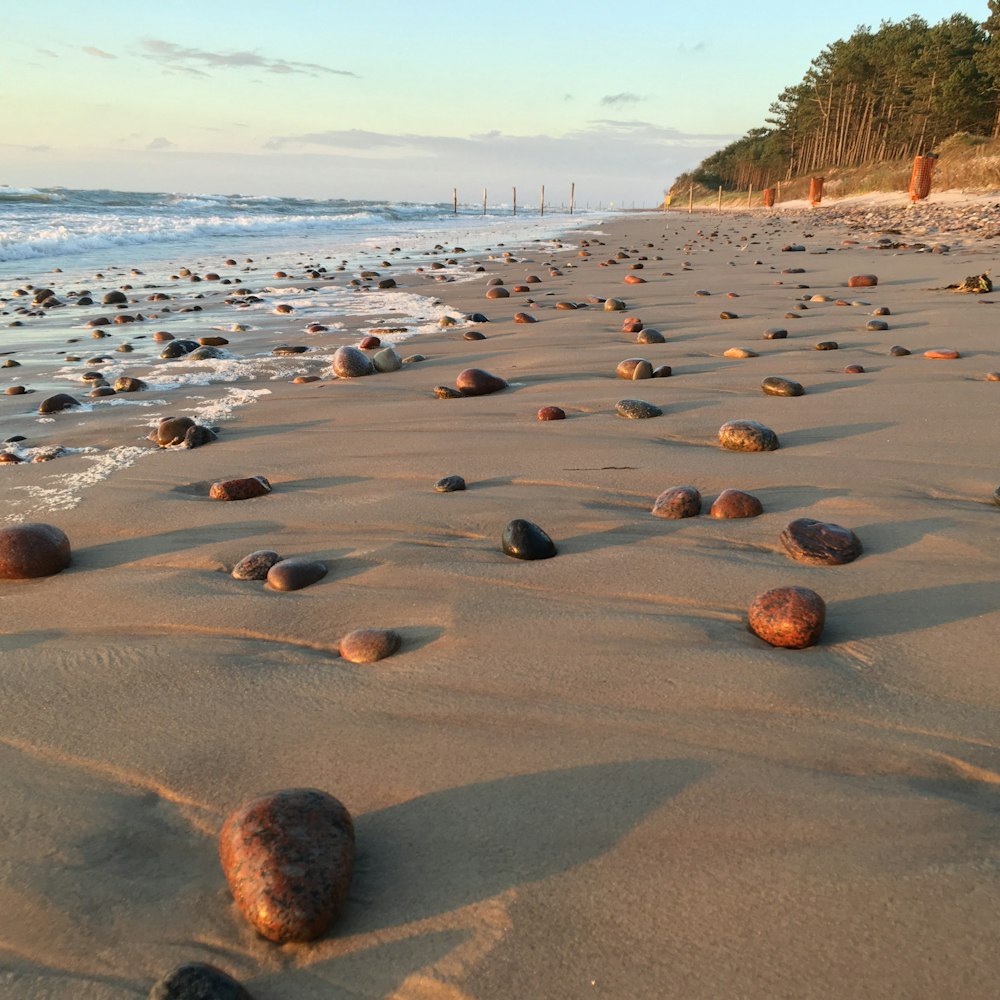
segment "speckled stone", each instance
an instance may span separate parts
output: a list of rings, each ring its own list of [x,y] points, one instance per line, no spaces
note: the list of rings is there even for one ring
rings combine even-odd
[[[252,996],[239,982],[217,967],[205,963],[191,962],[177,967],[155,984],[148,995],[148,1000],[253,1000]]]
[[[71,550],[68,538],[61,529],[47,523],[29,523],[14,525],[0,529],[0,579],[14,580],[40,578],[57,574],[67,567],[71,560]]]
[[[872,274],[862,274],[849,277],[847,284],[849,288],[864,287],[875,287],[878,283],[878,277]]]
[[[524,519],[514,519],[507,524],[503,532],[501,544],[503,552],[512,557],[521,560],[538,560],[550,558],[557,554],[556,546],[548,534],[536,524]]]
[[[622,399],[616,403],[615,408],[618,415],[624,418],[632,420],[653,418],[662,415],[663,411],[660,407],[643,400],[633,399]]]
[[[307,941],[320,937],[339,914],[349,893],[355,855],[354,829],[350,814],[340,801],[321,790],[300,788],[277,791],[245,803],[227,817],[219,836],[219,850],[223,871],[240,912],[261,935],[274,942]]]
[[[186,433],[197,424],[192,418],[184,416],[161,418],[156,427],[147,437],[163,448],[179,445],[184,441]]]
[[[799,587],[781,587],[759,594],[751,604],[748,613],[748,626],[750,631],[771,645],[784,648],[801,649],[815,644],[821,636],[825,620],[826,605],[822,598],[811,589]]]
[[[267,584],[271,589],[286,592],[303,589],[317,582],[326,576],[328,570],[325,563],[305,557],[294,557],[277,561],[268,571],[266,577]]]
[[[345,345],[338,348],[333,355],[332,369],[335,376],[346,379],[370,375],[374,370],[374,366],[370,358],[357,348],[349,345]]]
[[[718,436],[719,442],[722,447],[728,450],[753,452],[772,451],[779,448],[779,442],[775,432],[764,425],[752,420],[734,420],[726,423],[719,429]]]
[[[272,491],[270,484],[264,476],[253,476],[255,477],[240,478],[216,482],[211,485],[209,495],[211,499],[227,501],[245,500],[262,496]]]
[[[815,344],[814,349],[818,351],[830,351],[839,349],[839,344],[834,341],[823,341]]]
[[[435,396],[440,399],[448,399],[463,398],[463,393],[456,389],[446,386],[435,386],[432,391]]]
[[[81,405],[79,401],[70,395],[65,393],[58,393],[48,397],[39,404],[38,411],[41,414],[50,414],[77,407]]]
[[[772,396],[795,397],[803,395],[805,390],[801,384],[792,380],[777,376],[771,376],[762,380],[761,387],[763,393]]]
[[[730,488],[722,491],[710,507],[709,516],[716,519],[738,519],[756,517],[763,513],[763,508],[760,500],[752,494],[736,489]]]
[[[479,396],[493,393],[507,388],[508,383],[501,377],[479,368],[468,368],[459,373],[456,379],[456,388],[465,396]]]
[[[269,571],[281,558],[277,551],[262,549],[253,551],[239,560],[234,567],[231,574],[233,578],[240,580],[266,580]]]
[[[797,561],[817,565],[842,565],[854,561],[863,551],[861,540],[852,530],[836,524],[823,522],[808,518],[800,518],[789,523],[781,533],[780,539],[790,556]]]
[[[436,492],[446,493],[466,490],[466,482],[463,477],[456,475],[449,475],[438,480],[433,487]]]
[[[339,641],[339,653],[342,658],[354,663],[373,663],[389,657],[399,650],[403,640],[399,633],[392,629],[372,628],[362,628],[350,632]]]
[[[686,485],[673,487],[663,491],[656,499],[651,509],[651,515],[665,519],[682,519],[700,515],[702,498],[699,491],[694,486]]]

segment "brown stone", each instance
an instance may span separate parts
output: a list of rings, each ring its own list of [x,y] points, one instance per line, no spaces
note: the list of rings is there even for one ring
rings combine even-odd
[[[38,408],[39,414],[49,414],[80,406],[80,402],[68,394],[64,393],[58,393],[49,397],[42,401]]]
[[[757,353],[749,349],[741,347],[728,348],[723,353],[724,357],[732,359],[741,359],[754,358],[759,356]]]
[[[819,640],[824,626],[826,606],[822,598],[811,589],[799,587],[781,587],[759,594],[751,604],[748,613],[748,624],[750,631],[771,645],[784,648],[802,649],[812,645]]]
[[[211,485],[209,495],[211,499],[228,501],[245,500],[258,497],[271,492],[271,487],[267,479],[263,476],[247,477],[215,482]]]
[[[265,580],[270,569],[280,560],[280,556],[276,551],[263,549],[253,551],[239,560],[234,567],[231,573],[232,577],[239,580]]]
[[[1000,382],[1000,372],[995,371],[986,373],[985,380],[989,381]]]
[[[626,304],[623,300],[616,298],[607,298],[603,307],[605,311],[623,311],[627,308]]]
[[[872,274],[863,274],[850,276],[847,283],[849,288],[862,287],[872,287],[878,285],[878,277]]]
[[[734,420],[726,423],[719,429],[718,436],[720,445],[727,450],[754,452],[775,450],[779,448],[779,441],[774,431],[764,425],[752,420]]]
[[[328,571],[325,563],[304,557],[296,557],[280,560],[272,565],[266,575],[267,585],[272,589],[284,592],[295,591],[309,586],[325,577]]]
[[[668,377],[672,376],[672,367],[668,365],[662,365],[652,369],[651,377],[655,378]]]
[[[924,357],[930,359],[951,360],[960,358],[960,353],[956,350],[949,348],[935,348],[924,351]]]
[[[681,519],[699,515],[701,508],[701,494],[695,487],[687,485],[669,488],[661,493],[656,499],[651,510],[653,516],[668,519]]]
[[[62,530],[52,525],[43,523],[29,523],[14,525],[0,529],[0,579],[29,579],[49,576],[59,573],[69,565],[71,560],[71,550],[68,538]]]
[[[909,356],[912,352],[908,349],[899,345],[895,345],[890,348],[889,352],[890,356],[898,357],[905,356]]]
[[[339,641],[339,652],[341,657],[353,663],[369,663],[376,662],[394,654],[401,647],[402,639],[398,632],[391,629],[363,628],[350,632]]]
[[[375,370],[371,359],[356,347],[344,345],[338,348],[334,354],[332,364],[333,373],[340,378],[352,378],[370,375]]]
[[[567,301],[559,301],[555,303],[555,309],[560,310],[569,311],[576,310],[578,307],[576,303]]]
[[[514,315],[513,320],[515,323],[522,324],[529,324],[537,322],[536,318],[530,314],[525,312],[519,312]]]
[[[539,409],[537,413],[537,419],[540,421],[562,420],[566,418],[565,410],[557,406],[546,406]]]
[[[148,388],[147,383],[140,379],[127,376],[121,376],[116,379],[114,385],[115,392],[132,392],[141,391]]]
[[[494,393],[508,387],[508,383],[503,378],[479,368],[468,368],[459,373],[456,379],[456,387],[464,396],[477,396]]]
[[[804,394],[804,389],[801,384],[792,380],[777,376],[770,376],[761,381],[761,390],[767,395],[789,397],[796,397]]]
[[[637,317],[629,317],[624,320],[622,326],[622,331],[626,333],[639,333],[643,328],[643,321]]]
[[[508,298],[510,294],[506,288],[501,286],[495,286],[488,289],[485,296],[488,300]]]
[[[858,364],[853,364],[846,366],[843,370],[845,374],[857,374],[864,373],[864,369],[862,365]]]
[[[629,274],[624,277],[624,283],[632,285],[646,283],[646,279],[643,278],[637,275]]]
[[[641,344],[660,344],[666,342],[666,338],[657,330],[647,328],[638,333],[636,337],[636,343]]]
[[[196,425],[192,418],[184,416],[161,418],[155,430],[148,435],[148,439],[153,441],[161,447],[169,447],[178,445],[182,443],[188,430]]]
[[[852,530],[836,524],[823,522],[808,518],[800,518],[789,523],[781,533],[780,539],[791,557],[798,561],[815,565],[842,565],[854,561],[863,551],[861,540]]]
[[[366,335],[361,340],[358,345],[359,350],[374,350],[381,347],[381,341],[379,337],[371,335]]]
[[[440,399],[444,399],[463,398],[463,393],[456,389],[446,386],[435,386],[432,391],[435,396]]]
[[[313,940],[321,936],[338,916],[348,896],[355,857],[354,829],[350,814],[339,800],[317,789],[290,789],[271,793],[243,804],[226,819],[219,836],[220,861],[232,894],[241,913],[265,938],[277,942]]]
[[[755,517],[763,513],[763,508],[759,499],[751,494],[737,489],[727,489],[722,491],[712,504],[709,511],[710,517],[718,519],[737,519]]]
[[[644,359],[636,358],[631,358],[620,361],[616,367],[616,373],[617,377],[629,380],[633,380],[637,369],[644,365],[649,367],[649,374],[644,377],[651,377],[652,369],[651,363]]]
[[[737,314],[729,311],[724,311],[720,313],[720,319],[725,320],[732,320],[738,318]]]
[[[839,349],[839,343],[832,341],[822,341],[824,342],[819,342],[814,345],[814,349],[820,351],[830,351]]]

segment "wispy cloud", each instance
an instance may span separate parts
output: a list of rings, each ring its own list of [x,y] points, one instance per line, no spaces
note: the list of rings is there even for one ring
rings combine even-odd
[[[152,151],[164,150],[176,148],[176,144],[165,138],[166,137],[159,136],[150,141],[145,148]]]
[[[98,48],[91,46],[86,46],[81,49],[84,53],[93,57],[110,60],[118,58],[114,55]]]
[[[41,55],[43,55],[49,58],[58,58],[57,54],[53,51],[49,49],[43,48],[39,48],[35,50]]]
[[[630,92],[624,92],[616,94],[603,96],[600,104],[612,106],[618,105],[638,103],[646,99],[638,95]]]
[[[679,54],[697,54],[707,49],[707,43],[703,40],[696,43],[689,45],[681,43],[676,47]]]
[[[282,75],[296,74],[312,76],[333,75],[357,78],[355,73],[318,64],[264,56],[257,52],[245,51],[220,52],[183,46],[160,39],[144,39],[141,44],[146,53],[145,58],[156,61],[166,69],[197,76],[207,76],[206,69],[249,68]]]

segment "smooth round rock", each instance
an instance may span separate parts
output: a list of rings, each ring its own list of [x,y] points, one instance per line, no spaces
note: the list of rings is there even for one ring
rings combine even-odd
[[[81,404],[78,400],[66,393],[58,393],[43,400],[38,407],[39,414],[49,414],[80,406]]]
[[[481,331],[475,330],[469,330],[463,333],[463,340],[470,341],[481,341],[486,339],[486,336]]]
[[[300,590],[313,584],[325,577],[328,571],[325,563],[304,557],[295,557],[281,560],[273,564],[266,574],[267,585],[272,589],[284,592]]]
[[[864,373],[865,370],[861,364],[852,364],[846,366],[843,370],[845,374],[859,374]]]
[[[548,534],[536,524],[524,519],[514,519],[507,524],[502,534],[502,549],[505,554],[520,560],[538,560],[554,557],[557,553],[556,546]]]
[[[186,449],[190,449],[202,446],[216,440],[218,436],[216,432],[210,428],[203,425],[196,424],[188,428],[184,435],[182,446]]]
[[[722,491],[710,507],[709,516],[716,519],[737,519],[755,517],[763,513],[763,508],[760,500],[752,494],[736,489],[727,489]]]
[[[402,367],[402,358],[392,347],[387,347],[377,351],[373,356],[371,360],[376,371],[383,373],[399,371]]]
[[[332,362],[333,374],[340,378],[352,378],[370,375],[374,370],[374,366],[370,358],[356,347],[345,345],[340,347],[335,351]]]
[[[518,324],[532,324],[537,322],[537,318],[529,313],[523,312],[514,313],[513,321]]]
[[[214,482],[210,488],[209,494],[210,498],[215,500],[230,501],[245,500],[262,496],[272,491],[269,481],[263,476],[255,476]]]
[[[661,344],[666,342],[666,338],[660,332],[653,329],[644,329],[637,334],[636,343],[641,344]]]
[[[458,390],[447,386],[435,386],[432,391],[435,396],[440,399],[444,399],[463,398],[464,394]]]
[[[724,311],[720,313],[720,319],[725,320],[730,320],[737,319],[738,315],[730,311]]]
[[[564,420],[566,417],[566,413],[561,407],[555,406],[547,406],[539,409],[536,415],[537,420],[542,421]]]
[[[624,311],[627,307],[626,303],[622,300],[618,298],[609,298],[605,300],[603,307],[605,311]]]
[[[195,422],[192,418],[185,416],[161,418],[155,429],[148,435],[148,439],[156,443],[163,448],[179,445],[183,442],[188,430],[196,426]]]
[[[398,651],[402,642],[400,634],[392,629],[362,628],[350,632],[341,639],[339,645],[339,653],[342,658],[354,663],[371,663],[384,659]]]
[[[207,963],[193,962],[178,966],[152,987],[147,1000],[253,1000],[251,994],[236,980],[223,971]]]
[[[121,291],[114,290],[107,293],[103,296],[102,303],[106,305],[109,304],[126,304],[128,301],[127,296]]]
[[[790,556],[797,561],[815,565],[842,565],[854,561],[863,551],[861,540],[852,530],[836,524],[823,522],[808,518],[800,518],[789,523],[779,537]]]
[[[839,350],[839,344],[834,341],[823,341],[814,345],[814,349],[820,351],[824,351]]]
[[[4,392],[8,395],[17,395],[24,394],[28,391],[25,386],[20,384],[15,384],[5,388]]]
[[[466,490],[466,482],[463,477],[456,475],[449,475],[438,480],[433,487],[436,492],[446,493]]]
[[[694,486],[687,485],[669,488],[661,493],[656,499],[651,509],[651,515],[666,519],[682,519],[699,515],[701,510],[701,494]]]
[[[786,339],[788,334],[786,329],[782,328],[767,328],[761,337],[766,340]]]
[[[898,357],[905,356],[909,356],[912,352],[908,349],[899,345],[895,345],[890,348],[889,352],[890,356]]]
[[[652,369],[651,377],[655,378],[672,377],[672,367],[668,365],[662,365]]]
[[[507,388],[508,384],[504,379],[487,371],[477,368],[468,368],[459,373],[456,379],[456,387],[464,396],[479,396],[493,393]]]
[[[362,350],[378,350],[381,346],[381,340],[378,336],[366,335],[359,341],[358,348]]]
[[[269,571],[281,558],[277,551],[263,549],[253,551],[239,560],[234,567],[231,574],[233,578],[240,580],[266,580]]]
[[[793,586],[776,588],[758,595],[751,604],[748,613],[748,626],[751,632],[773,646],[784,648],[801,649],[815,644],[821,636],[825,620],[826,606],[822,598],[811,589]]]
[[[732,359],[741,359],[754,358],[759,356],[757,353],[747,348],[740,347],[728,348],[723,353],[724,357]]]
[[[751,452],[771,451],[779,449],[779,442],[776,434],[773,430],[758,422],[750,420],[734,420],[726,423],[719,429],[718,436],[719,442],[722,447],[728,450]]]
[[[274,942],[309,941],[320,937],[339,914],[349,893],[355,855],[354,829],[349,811],[334,797],[317,789],[300,788],[277,791],[245,803],[228,816],[219,835],[219,852],[223,871],[240,912],[262,936]]]
[[[864,287],[872,287],[877,286],[878,282],[877,276],[870,274],[862,274],[849,277],[847,284],[849,288]]]
[[[47,523],[28,523],[15,525],[0,529],[0,579],[32,579],[55,575],[67,567],[71,560],[71,551],[68,536],[60,529]]]
[[[638,317],[629,317],[624,320],[622,326],[622,331],[626,333],[638,333],[642,331],[644,327],[643,321]]]
[[[509,298],[510,292],[505,287],[499,286],[495,286],[488,289],[484,296],[488,299],[502,299]]]
[[[622,399],[616,403],[615,408],[618,415],[627,419],[646,419],[660,416],[663,412],[660,407],[643,400],[633,399]]]
[[[934,348],[925,351],[923,356],[928,359],[951,360],[958,359],[960,355],[959,351],[949,348]]]
[[[117,377],[114,383],[114,388],[116,392],[135,392],[144,390],[148,387],[147,383],[140,379],[133,377],[125,376]]]
[[[652,365],[647,360],[638,358],[631,358],[620,361],[616,367],[616,376],[623,379],[634,380],[634,374],[638,367],[643,365],[648,366],[651,378]]]
[[[865,328],[867,331],[874,332],[883,332],[889,330],[889,325],[886,321],[877,319],[867,320]]]
[[[801,384],[792,380],[777,376],[771,376],[762,380],[761,384],[761,388],[764,394],[774,396],[793,397],[802,396],[805,390]]]
[[[985,381],[1000,382],[1000,371],[993,371],[991,372],[987,372],[985,376]]]

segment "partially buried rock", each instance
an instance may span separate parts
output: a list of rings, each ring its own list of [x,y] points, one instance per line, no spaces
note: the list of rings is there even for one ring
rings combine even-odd
[[[787,339],[787,330],[782,328],[767,328],[763,334],[763,339],[769,340],[782,339]]]
[[[373,362],[361,350],[352,346],[345,345],[338,348],[334,353],[332,365],[333,372],[337,377],[346,379],[370,375],[374,370]]]
[[[369,663],[376,662],[390,656],[399,650],[402,640],[398,632],[391,629],[365,628],[352,631],[340,639],[339,652],[341,657],[353,663]]]
[[[823,522],[808,518],[800,518],[789,523],[781,534],[780,539],[791,557],[798,561],[816,565],[842,565],[854,561],[863,551],[861,540],[852,530],[836,524]]]
[[[280,556],[276,551],[264,549],[253,551],[239,560],[234,567],[231,574],[233,578],[240,580],[265,580],[270,569],[280,560]]]
[[[889,352],[890,356],[898,357],[905,356],[909,356],[912,352],[908,349],[899,345],[895,345],[890,348]]]
[[[792,380],[777,376],[770,376],[761,381],[761,390],[766,394],[774,396],[793,397],[802,396],[805,390],[801,384]]]
[[[627,419],[645,419],[660,416],[663,412],[660,407],[643,400],[633,399],[624,399],[617,402],[615,408],[618,415]]]
[[[266,576],[267,585],[272,589],[285,592],[298,590],[309,586],[326,576],[328,571],[326,565],[322,562],[304,557],[296,557],[281,560],[272,565]]]
[[[644,359],[636,358],[628,358],[618,363],[616,367],[616,376],[624,379],[633,380],[652,377],[652,366],[650,362]],[[637,376],[636,371],[643,373]]]
[[[446,386],[435,386],[432,391],[435,396],[440,399],[444,399],[463,398],[463,393],[456,389]]]
[[[566,417],[565,411],[560,407],[556,406],[546,406],[539,409],[537,413],[537,420],[542,421],[564,420]]]
[[[383,373],[390,372],[394,372],[400,370],[402,366],[402,360],[399,354],[391,347],[387,347],[377,351],[372,358],[372,362],[376,371]]]
[[[737,519],[755,517],[763,513],[763,508],[760,500],[752,494],[736,489],[727,489],[722,491],[710,507],[709,516],[716,519]]]
[[[163,448],[179,445],[183,442],[188,431],[197,425],[192,418],[185,416],[167,417],[161,418],[155,429],[148,435],[148,439],[156,443]]]
[[[507,524],[502,535],[502,549],[508,555],[521,560],[537,560],[550,558],[556,555],[557,549],[549,535],[535,523],[524,519],[514,519]]]
[[[781,587],[763,593],[754,599],[748,611],[748,626],[753,633],[772,646],[799,649],[813,645],[819,640],[824,626],[826,606],[822,598],[811,589],[799,587]]]
[[[456,379],[456,387],[464,396],[478,396],[493,393],[507,388],[508,384],[503,378],[479,368],[469,368],[460,372]]]
[[[958,359],[961,355],[957,350],[949,348],[935,348],[924,351],[924,357],[929,359],[948,360]]]
[[[666,519],[682,519],[699,515],[701,508],[701,494],[694,486],[686,485],[669,488],[662,492],[656,499],[651,510],[653,516]]]
[[[214,430],[206,426],[197,424],[188,428],[185,433],[182,445],[185,449],[191,449],[196,448],[217,440],[218,435]]]
[[[148,1000],[254,1000],[240,983],[218,968],[209,964],[197,962],[191,962],[177,967],[154,985],[148,996]]]
[[[875,287],[878,283],[878,277],[872,274],[862,274],[849,277],[847,284],[849,288],[862,287]]]
[[[118,392],[132,392],[141,391],[148,388],[147,383],[140,379],[134,377],[122,376],[115,380],[114,389]]]
[[[660,332],[653,329],[644,329],[637,334],[636,343],[643,344],[661,344],[666,342],[666,338]]]
[[[780,447],[776,433],[771,429],[760,423],[750,420],[734,420],[726,423],[719,429],[718,436],[720,444],[724,449],[739,451],[755,452],[776,450]]]
[[[277,942],[314,940],[322,935],[339,914],[349,893],[355,855],[354,831],[351,816],[340,801],[319,789],[284,789],[243,804],[226,819],[219,836],[220,859],[229,886],[241,914],[267,939]]]
[[[437,492],[446,493],[466,490],[466,483],[463,477],[456,475],[449,475],[438,480],[434,485],[434,490]]]
[[[757,353],[747,348],[740,347],[728,348],[723,353],[724,357],[732,359],[745,359],[758,357]]]
[[[80,402],[69,394],[63,393],[58,393],[43,400],[37,409],[40,414],[49,414],[80,406]]]
[[[823,341],[814,345],[814,349],[820,351],[839,350],[839,344],[834,341]]]
[[[55,575],[67,567],[72,559],[69,539],[62,530],[52,525],[43,523],[17,524],[0,530],[0,579],[30,579]]]
[[[263,476],[253,476],[255,477],[240,478],[216,482],[211,485],[209,495],[211,499],[228,501],[245,500],[262,496],[272,491],[269,481]]]
[[[890,328],[886,321],[878,319],[873,319],[866,322],[866,330],[873,332],[881,332],[886,331]]]

